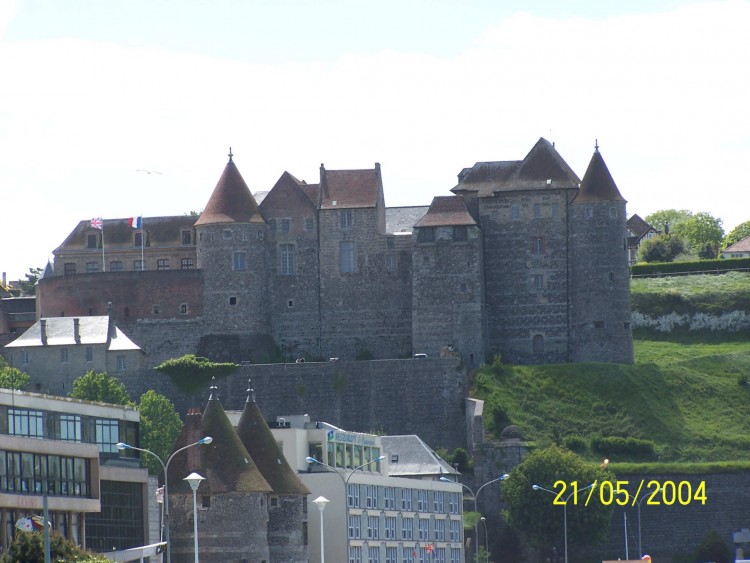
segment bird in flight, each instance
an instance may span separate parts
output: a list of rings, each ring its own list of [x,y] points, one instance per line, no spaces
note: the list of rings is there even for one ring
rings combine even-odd
[[[154,170],[138,169],[135,171],[139,172],[143,172],[149,174],[155,174],[162,175],[162,173],[158,171]]]

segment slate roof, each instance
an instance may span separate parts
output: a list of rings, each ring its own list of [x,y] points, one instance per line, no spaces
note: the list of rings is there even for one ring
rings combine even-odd
[[[183,215],[178,216],[146,217],[142,218],[142,229],[148,232],[148,244],[153,247],[181,245],[181,231],[187,228],[192,229],[196,221],[196,216]],[[133,234],[136,230],[128,225],[128,218],[103,219],[105,247],[111,249],[119,247],[133,248]],[[87,235],[99,232],[91,227],[91,220],[84,220],[79,222],[73,230],[59,247],[53,253],[57,253],[67,248],[86,248]]]
[[[398,207],[386,208],[385,212],[386,224],[386,232],[390,234],[403,233],[411,233],[416,223],[428,212],[429,206],[409,206],[407,207]]]
[[[648,223],[638,215],[634,214],[628,219],[626,224],[628,229],[633,232],[636,237],[641,238],[647,234],[650,230],[656,230]]]
[[[261,473],[253,459],[247,451],[228,418],[219,400],[212,395],[200,420],[200,432],[186,422],[175,446],[174,451],[196,441],[205,436],[213,437],[212,444],[196,446],[178,454],[171,463],[169,473],[169,492],[186,493],[190,492],[189,484],[181,480],[192,471],[196,471],[207,479],[198,490],[204,493],[244,492],[249,493],[271,493],[272,489]],[[196,455],[200,456],[199,464],[195,463]]]
[[[380,179],[379,165],[377,163],[374,169],[346,170],[326,170],[321,164],[321,200],[320,209],[357,208],[367,208],[376,206],[381,196],[382,190]]]
[[[433,198],[432,202],[427,213],[418,221],[415,227],[457,226],[471,226],[476,225],[476,222],[470,214],[462,197],[456,196],[438,196]]]
[[[594,153],[582,180],[580,189],[572,201],[574,203],[581,203],[613,201],[625,201],[621,195],[597,147]]]
[[[200,217],[194,225],[237,223],[235,222],[250,223],[260,223],[264,222],[259,210],[258,205],[235,164],[231,156]]]
[[[253,397],[249,396],[236,429],[237,434],[245,447],[252,457],[261,473],[273,490],[274,494],[283,495],[307,495],[311,492],[300,479],[295,471],[290,467],[262,415]]]
[[[730,252],[728,253],[735,252],[750,252],[750,236],[742,239],[730,246],[726,248],[723,252],[725,253]]]
[[[381,445],[389,460],[388,471],[390,476],[412,476],[455,475],[459,473],[444,460],[438,456],[435,452],[416,435],[401,435],[399,436],[381,436]],[[398,455],[398,461],[394,462],[394,455]]]
[[[83,316],[81,317],[51,317],[38,320],[20,336],[5,347],[38,347],[45,346],[42,341],[42,320],[45,324],[47,337],[46,346],[63,346],[86,345],[108,344],[107,350],[113,351],[142,350],[117,327],[115,325],[110,339],[109,325],[110,321],[109,316]],[[76,342],[74,332],[74,319],[78,319],[79,325],[80,342]]]
[[[577,188],[581,181],[559,154],[550,142],[541,137],[522,161],[476,162],[473,167],[463,169],[458,176],[459,182],[451,191],[458,193],[465,191],[475,191],[479,197],[493,197],[496,191],[516,191],[546,189]]]

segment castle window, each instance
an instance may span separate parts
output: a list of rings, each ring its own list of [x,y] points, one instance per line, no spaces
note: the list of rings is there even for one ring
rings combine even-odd
[[[340,241],[340,273],[350,273],[355,272],[356,268],[355,253],[354,243],[350,241]]]
[[[181,261],[181,269],[184,270],[189,269],[193,269],[194,267],[193,259],[191,258],[182,258]]]
[[[396,270],[396,258],[395,254],[386,254],[385,259],[386,271],[391,272],[397,271]]]
[[[515,221],[520,220],[520,205],[517,203],[512,203],[510,208],[511,218],[511,219]]]
[[[353,223],[353,215],[351,209],[341,209],[340,212],[340,219],[341,229],[348,229],[352,227]]]
[[[85,360],[88,364],[93,362],[93,348],[89,346],[90,347],[86,347],[85,352]]]
[[[544,278],[542,274],[533,274],[532,277],[532,283],[534,288],[538,290],[540,290],[544,288]]]
[[[287,303],[288,308],[290,308],[290,309],[294,307],[294,301],[290,299]]]
[[[232,239],[233,235],[233,233],[231,229],[223,229],[222,234],[222,238],[226,240]]]
[[[74,263],[65,263],[64,266],[64,275],[71,275],[76,274],[76,264]]]
[[[533,237],[531,240],[531,252],[535,255],[542,255],[545,251],[545,241],[544,237]]]
[[[133,238],[133,243],[135,247],[142,247],[143,245],[143,236],[142,232],[135,232]]]
[[[466,226],[453,226],[453,240],[459,242],[466,241],[468,237],[468,231]]]
[[[541,218],[541,206],[538,202],[533,205],[533,214],[534,218]]]
[[[28,351],[22,349],[21,354],[21,364],[24,365],[28,365],[29,363],[29,355]]]
[[[181,234],[182,245],[191,245],[192,241],[192,232],[189,230],[183,230]]]
[[[125,307],[124,310],[124,315],[125,317],[129,317],[130,315],[130,311],[129,307]]]
[[[92,249],[94,249],[98,247],[98,240],[99,236],[96,234],[90,234],[88,235],[87,236],[87,248]]]
[[[389,249],[394,249],[395,247],[395,237],[391,235],[390,235],[386,237],[387,247]]]
[[[418,229],[418,234],[417,238],[418,242],[434,242],[435,238],[435,231],[434,227],[423,227]]]
[[[275,232],[277,227],[276,220],[274,219],[270,219],[269,222],[269,227],[271,232]]]
[[[68,350],[67,348],[63,348],[61,349],[60,350],[60,355],[61,363],[68,363],[69,353],[68,355]]]
[[[281,228],[282,232],[286,233],[290,231],[290,220],[288,219],[282,219],[281,222]]]
[[[211,499],[210,495],[201,495],[201,508],[204,509],[209,509],[211,505]]]
[[[156,305],[152,305],[152,314],[157,315],[161,314],[160,313],[160,305],[158,304],[154,304]]]
[[[539,334],[533,336],[532,343],[532,350],[534,355],[542,355],[544,352],[544,337]]]
[[[123,267],[123,265],[122,261],[111,261],[109,270],[112,272],[117,272],[122,271]]]
[[[609,218],[616,218],[617,216],[617,208],[613,207],[610,207],[609,210]]]
[[[94,273],[99,271],[99,266],[98,262],[88,262],[86,265],[87,273]]]
[[[305,231],[312,231],[314,228],[314,219],[311,217],[307,217],[309,218],[305,218]]]
[[[139,260],[134,260],[133,263],[133,270],[136,271],[144,271],[146,268],[145,261]]]
[[[295,271],[294,265],[295,247],[293,244],[280,244],[279,263],[279,275],[294,275]]]
[[[181,305],[180,303],[179,310],[180,314],[185,315],[188,313],[188,306],[186,303],[182,303]]]
[[[587,219],[588,218],[593,218],[594,213],[593,212],[593,207],[586,207],[585,211]]]
[[[170,268],[170,260],[165,258],[166,259],[157,259],[157,270],[169,270]]]
[[[237,304],[237,298],[234,296],[233,296],[229,298],[229,304],[233,306]]]
[[[125,370],[126,368],[126,359],[125,355],[122,354],[117,356],[117,369],[120,370]]]
[[[623,323],[624,327],[624,329],[629,330],[631,327],[631,323],[627,321]]]
[[[551,206],[551,215],[553,219],[555,219],[559,218],[559,204],[557,203],[552,203]]]
[[[609,272],[608,278],[610,283],[614,283],[615,279],[615,276],[613,272]]]
[[[276,496],[271,496],[270,501],[270,506],[274,508],[277,507],[278,507],[278,497]]]
[[[243,251],[235,251],[233,254],[233,271],[246,271],[246,253]]]

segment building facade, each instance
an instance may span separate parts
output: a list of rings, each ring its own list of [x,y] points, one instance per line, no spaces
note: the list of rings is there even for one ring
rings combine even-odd
[[[436,356],[448,348],[471,368],[498,354],[511,363],[555,363],[573,361],[633,362],[632,339],[629,323],[628,253],[625,204],[597,148],[582,182],[549,142],[541,138],[522,161],[480,162],[460,172],[452,196],[438,196],[426,207],[386,208],[380,164],[365,170],[328,170],[321,164],[318,182],[310,185],[285,172],[269,192],[254,197],[231,156],[200,217],[145,218],[141,227],[133,230],[125,219],[104,220],[103,231],[83,220],[55,252],[54,274],[39,281],[39,314],[44,317],[100,314],[112,302],[114,319],[141,343],[154,363],[163,360],[162,352],[197,353],[218,359],[258,363],[277,358],[402,358],[418,353]]]
[[[32,393],[0,389],[0,553],[5,552],[15,533],[15,523],[23,517],[42,514],[45,494],[53,529],[75,543],[95,551],[109,551],[142,546],[148,543],[150,524],[148,517],[148,475],[145,469],[140,468],[138,457],[120,453],[116,447],[118,441],[138,444],[139,415],[135,408],[58,398]]]

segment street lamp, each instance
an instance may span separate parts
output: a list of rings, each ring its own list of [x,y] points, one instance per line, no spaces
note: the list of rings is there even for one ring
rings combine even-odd
[[[509,474],[506,473],[481,485],[477,490],[475,494],[471,488],[464,484],[457,481],[454,481],[442,475],[439,479],[441,481],[460,484],[472,494],[474,498],[474,512],[478,515],[477,498],[482,489],[491,484],[499,481],[503,481],[509,478]],[[475,542],[475,561],[478,563],[479,554],[478,549],[478,519],[475,519],[474,529],[475,535],[474,534]]]
[[[183,479],[188,482],[193,493],[193,508],[194,512],[193,516],[194,540],[194,559],[195,563],[199,563],[198,538],[198,529],[197,506],[197,490],[201,483],[205,478],[195,472],[192,473]]]
[[[643,557],[643,553],[641,539],[641,502],[646,498],[648,498],[645,494],[641,499],[637,501],[638,530],[638,558]],[[655,495],[660,489],[660,485],[659,484],[654,492]]]
[[[198,445],[205,445],[209,444],[213,441],[212,437],[208,436],[177,450],[170,456],[165,464],[157,454],[147,449],[136,447],[123,442],[117,442],[116,447],[120,450],[128,449],[143,452],[151,455],[158,460],[163,469],[164,475],[164,498],[162,506],[162,526],[160,536],[160,540],[166,540],[166,557],[167,563],[171,563],[171,552],[169,522],[168,487],[168,474],[167,470],[170,463],[177,454],[188,448]]]
[[[488,539],[487,534],[486,518],[482,515],[481,520],[483,524],[485,537],[485,563],[489,563]]]
[[[384,460],[386,456],[380,456],[374,459],[352,469],[348,476],[344,477],[343,473],[338,468],[325,463],[313,457],[309,456],[305,458],[308,463],[318,464],[333,470],[342,480],[344,484],[345,525],[344,529],[346,534],[346,557],[348,562],[350,555],[350,540],[348,531],[349,525],[348,485],[351,478],[357,470],[362,469],[374,463]]]
[[[588,489],[597,486],[595,481],[582,489],[571,492],[566,498],[563,503],[564,511],[564,559],[565,563],[568,563],[568,553],[567,530],[567,501],[573,496]],[[536,491],[540,490],[558,496],[558,493],[535,484],[531,488]]]
[[[324,563],[325,558],[324,553],[324,526],[323,513],[329,500],[323,496],[318,496],[313,502],[318,506],[320,514],[320,563]]]

